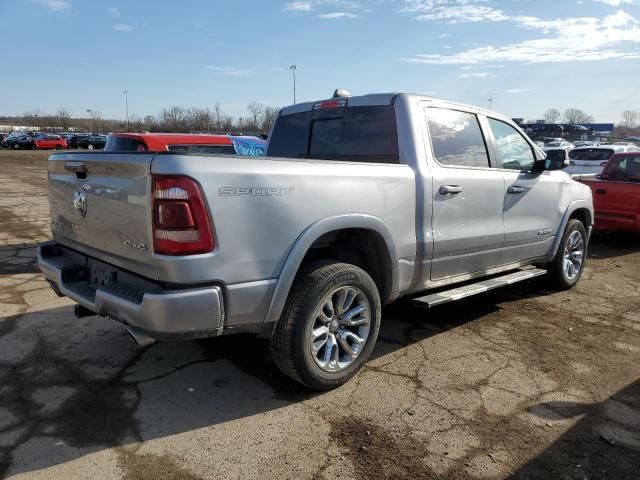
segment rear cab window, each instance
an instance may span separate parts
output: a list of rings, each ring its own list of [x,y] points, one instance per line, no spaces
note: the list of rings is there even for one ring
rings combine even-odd
[[[277,157],[309,158],[330,160],[376,163],[399,163],[398,139],[394,105],[359,106],[351,107],[347,105],[336,108],[321,109],[305,112],[282,115],[277,120],[270,139],[267,155]]]
[[[200,154],[219,154],[232,155],[236,153],[234,147],[231,145],[214,145],[192,144],[187,145],[168,145],[168,150],[175,153],[180,153],[187,154],[185,153]]]
[[[128,137],[108,136],[104,151],[144,151],[148,150],[147,145],[143,141]]]

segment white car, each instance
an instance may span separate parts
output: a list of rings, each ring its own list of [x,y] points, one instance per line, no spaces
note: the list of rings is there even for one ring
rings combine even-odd
[[[572,143],[562,140],[563,141],[558,141],[550,142],[545,144],[544,147],[545,150],[554,149],[571,149],[575,147]]]
[[[600,174],[610,157],[618,153],[634,152],[640,150],[638,147],[615,145],[606,145],[608,146],[590,147],[585,147],[572,149],[569,153],[570,165],[566,168],[565,172],[571,175],[596,174]]]

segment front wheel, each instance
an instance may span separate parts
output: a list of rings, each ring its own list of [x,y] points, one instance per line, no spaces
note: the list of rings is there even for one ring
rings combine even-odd
[[[55,150],[60,150],[61,148],[61,144],[60,146],[59,144],[55,146]]]
[[[90,144],[86,147],[90,150],[93,150],[94,149],[94,145],[92,144]]]
[[[276,326],[272,338],[272,352],[274,360],[281,371],[293,379],[315,390],[326,390],[338,387],[348,381],[361,367],[371,354],[379,332],[381,313],[381,303],[378,290],[372,278],[363,270],[351,264],[326,261],[312,264],[296,277],[283,314]]]
[[[587,246],[588,240],[585,227],[582,222],[576,219],[570,219],[566,227],[561,242],[555,257],[546,267],[548,270],[548,276],[551,286],[559,290],[567,290],[573,287],[579,280],[582,274],[587,254]]]

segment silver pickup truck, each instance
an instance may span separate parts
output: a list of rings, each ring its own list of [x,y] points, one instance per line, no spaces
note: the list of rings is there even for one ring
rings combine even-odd
[[[169,152],[77,152],[52,154],[48,163],[49,193],[53,241],[39,249],[39,265],[55,291],[76,301],[76,316],[100,314],[120,321],[139,344],[158,339],[190,339],[239,332],[267,333],[272,341],[274,360],[284,373],[312,389],[329,389],[348,381],[369,357],[379,332],[382,305],[408,295],[417,306],[430,307],[544,274],[550,287],[570,289],[581,277],[593,218],[591,190],[561,171],[565,164],[548,158],[509,118],[482,109],[411,94],[377,94],[353,97],[337,94],[331,99],[283,108],[271,133],[266,158],[176,154]]]

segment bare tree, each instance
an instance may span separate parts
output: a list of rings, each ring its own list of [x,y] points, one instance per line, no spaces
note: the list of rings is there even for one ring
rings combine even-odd
[[[558,122],[561,116],[561,112],[555,108],[551,108],[544,112],[544,118],[546,123],[554,124]]]
[[[58,110],[55,115],[57,127],[61,128],[65,131],[67,131],[71,124],[71,116],[65,108],[61,107]]]
[[[572,108],[565,110],[563,115],[565,123],[572,124],[576,124],[589,123],[593,122],[593,117],[587,114],[583,111],[579,109]]]
[[[216,102],[214,106],[215,119],[216,125],[216,130],[221,130],[221,119],[222,115],[220,102]]]
[[[627,110],[622,113],[622,126],[626,127],[631,129],[636,127],[638,123],[638,119],[640,115],[638,111],[632,110]]]
[[[265,134],[269,133],[279,114],[280,109],[278,107],[274,107],[266,106],[263,113],[260,128],[261,133],[265,133]]]
[[[171,132],[187,131],[187,111],[182,107],[174,106],[169,109],[163,109],[160,115],[159,121],[161,129]]]
[[[264,104],[257,102],[252,102],[247,105],[247,109],[251,117],[244,121],[244,129],[248,131],[255,131],[259,130],[262,116],[263,116],[265,108]]]

